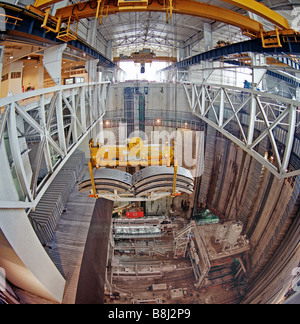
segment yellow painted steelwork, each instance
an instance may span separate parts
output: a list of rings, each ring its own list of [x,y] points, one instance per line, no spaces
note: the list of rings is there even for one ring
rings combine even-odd
[[[108,15],[107,11],[109,6],[105,5],[105,0],[97,0],[97,8],[95,18],[96,20],[100,19],[99,20],[100,25],[102,22],[102,18],[107,16]]]
[[[149,3],[148,0],[130,1],[119,0],[119,6],[112,1],[102,0],[91,0],[89,1],[81,2],[57,9],[55,18],[44,12],[47,17],[47,21],[43,24],[47,30],[48,23],[55,26],[55,30],[60,29],[62,23],[68,23],[68,21],[78,21],[84,18],[94,17],[101,20],[104,16],[121,12],[137,12],[144,11],[165,12],[167,15],[167,20],[172,17],[173,13],[196,16],[222,22],[231,25],[241,28],[243,34],[255,38],[262,38],[263,47],[281,47],[279,36],[282,36],[295,33],[295,31],[291,30],[287,20],[283,17],[269,8],[253,0],[224,0],[224,1],[235,5],[255,13],[260,16],[271,22],[276,26],[275,30],[269,32],[265,32],[261,23],[251,18],[230,10],[209,4],[191,0],[166,0],[162,3],[158,0],[153,0]],[[54,0],[36,0],[37,8],[28,5],[27,9],[35,11],[46,7],[48,5],[59,1]],[[43,14],[42,9],[39,13]]]
[[[175,63],[177,62],[177,58],[175,57],[161,56],[156,56],[152,53],[133,53],[129,56],[123,57],[114,57],[113,59],[114,63],[125,62],[143,63],[152,63],[153,61],[160,62],[166,62]]]
[[[49,7],[54,4],[63,1],[61,0],[35,0],[34,4],[32,5],[36,8],[40,9],[44,9]]]
[[[273,23],[282,29],[290,29],[290,26],[286,18],[266,6],[265,5],[254,0],[221,0],[221,1],[234,5],[238,7],[254,13],[263,18]]]
[[[147,9],[148,4],[148,0],[118,0],[118,6],[120,11],[126,10],[130,10]]]
[[[244,30],[248,30],[259,35],[262,28],[262,24],[250,18],[226,9],[204,3],[188,0],[178,0],[172,2],[172,13],[176,13],[201,17],[219,21],[242,28]],[[95,16],[97,5],[97,0],[93,0],[88,2],[83,2],[61,8],[56,11],[56,17],[61,16],[63,21],[67,19],[69,16],[73,16],[79,19]],[[153,0],[148,6],[138,9],[134,7],[125,7],[121,9],[111,3],[108,4],[107,13],[108,15],[117,13],[121,11],[123,12],[142,11],[148,11],[165,12],[168,8],[160,4],[157,0]]]
[[[53,17],[51,16],[52,21],[55,23],[55,29],[47,25],[48,20],[50,15],[50,8],[47,8],[45,12],[44,20],[42,25],[41,26],[41,27],[46,29],[48,33],[50,30],[51,32],[58,33],[60,32],[61,20],[61,16],[57,17]]]
[[[261,36],[262,44],[264,48],[269,48],[282,47],[281,40],[280,41],[280,36],[278,27],[275,28],[275,33],[273,33],[267,38],[264,36],[268,36],[261,31]]]
[[[101,146],[98,142],[95,146],[93,139],[89,143],[91,159],[93,168],[108,167],[116,167],[139,166],[147,167],[148,166],[174,166],[175,162],[175,150],[174,143],[170,145],[147,145],[138,137],[134,137],[129,141],[128,145],[105,145]]]
[[[128,145],[100,145],[99,143],[95,144],[93,139],[90,140],[89,145],[91,158],[89,162],[89,168],[93,192],[93,195],[96,199],[98,196],[96,192],[95,184],[93,174],[93,168],[98,169],[102,167],[125,167],[129,166],[133,167],[140,166],[144,167],[151,166],[161,166],[174,167],[173,186],[172,198],[176,196],[177,170],[178,169],[177,162],[175,158],[175,142],[173,139],[171,145],[145,145],[141,138],[135,137],[129,141]]]

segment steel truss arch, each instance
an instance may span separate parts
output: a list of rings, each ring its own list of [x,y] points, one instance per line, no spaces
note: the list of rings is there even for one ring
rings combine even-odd
[[[300,163],[291,165],[291,158],[293,154],[299,161],[300,157],[300,139],[296,137],[296,130],[300,125],[300,119],[299,102],[278,96],[269,94],[254,90],[216,84],[181,82],[184,88],[189,106],[193,113],[195,115],[221,133],[253,157],[278,178],[283,179],[300,175]],[[264,141],[268,139],[269,146]],[[262,147],[258,148],[261,143]]]
[[[22,209],[27,208],[34,209],[49,186],[63,166],[94,127],[99,126],[106,111],[106,101],[110,82],[95,82],[91,83],[77,84],[64,86],[60,85],[54,87],[37,90],[15,95],[10,95],[0,100],[1,113],[0,118],[0,146],[5,145],[10,163],[10,167],[14,169],[17,176],[15,180],[16,186],[21,193],[18,201],[0,201],[0,209]],[[29,155],[30,150],[28,143],[35,143],[36,153],[30,160]],[[47,170],[47,174],[40,175],[42,161],[44,161],[44,166]]]

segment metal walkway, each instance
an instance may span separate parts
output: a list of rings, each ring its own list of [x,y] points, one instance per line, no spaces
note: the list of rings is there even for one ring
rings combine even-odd
[[[68,159],[83,141],[94,127],[100,127],[100,122],[105,113],[106,99],[110,82],[96,83],[78,84],[66,86],[57,86],[28,92],[0,99],[1,114],[0,119],[0,147],[5,145],[7,156],[1,155],[1,163],[8,163],[12,173],[5,176],[11,177],[19,195],[19,201],[0,201],[0,209],[19,209],[35,208],[49,186]]]
[[[208,84],[204,83],[202,84],[183,82],[182,85],[184,87],[189,107],[193,113],[205,122],[227,137],[233,142],[253,157],[278,178],[282,179],[300,175],[300,165],[299,161],[300,153],[300,139],[295,132],[300,127],[300,119],[299,102],[297,101],[251,89],[240,88],[226,85]],[[261,142],[264,145],[259,149]]]
[[[233,44],[218,48],[202,53],[196,55],[183,60],[178,62],[163,69],[160,72],[171,70],[175,68],[183,68],[198,64],[199,64],[203,61],[216,60],[230,55],[246,53],[255,53],[271,55],[275,57],[300,54],[300,35],[296,35],[293,39],[286,39],[282,43],[282,47],[274,48],[263,48],[261,39],[255,39]],[[289,63],[288,59],[282,58],[282,63]],[[297,68],[300,66],[294,62],[293,67]]]

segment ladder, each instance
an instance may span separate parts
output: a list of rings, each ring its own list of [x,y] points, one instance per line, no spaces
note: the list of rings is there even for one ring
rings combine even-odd
[[[174,258],[184,258],[186,254],[187,249],[187,245],[188,245],[192,230],[192,229],[194,226],[194,224],[193,223],[189,223],[188,225],[179,231],[174,235],[174,244],[173,246]]]

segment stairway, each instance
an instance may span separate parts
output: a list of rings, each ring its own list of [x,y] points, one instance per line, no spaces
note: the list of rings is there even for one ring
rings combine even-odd
[[[189,242],[189,240],[193,226],[194,226],[193,223],[189,223],[187,226],[175,233],[174,234],[174,245],[173,250],[174,254],[174,258],[184,258],[187,250],[187,245]]]

